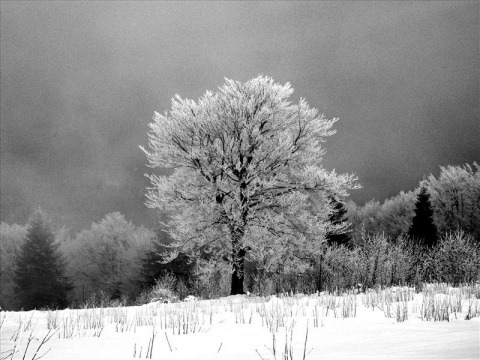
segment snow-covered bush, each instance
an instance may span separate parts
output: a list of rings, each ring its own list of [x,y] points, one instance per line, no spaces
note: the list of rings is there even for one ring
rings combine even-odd
[[[178,300],[178,296],[175,290],[176,285],[177,281],[174,275],[170,273],[166,273],[156,281],[155,285],[150,288],[143,291],[138,297],[136,301],[137,304],[144,304],[149,303],[154,301],[167,302],[172,302]]]
[[[114,307],[127,306],[128,301],[125,296],[118,298],[112,300],[112,294],[106,291],[101,290],[98,292],[92,293],[84,303],[74,303],[73,305],[74,307],[89,308],[105,308]]]
[[[230,291],[230,283],[232,275],[232,269],[230,264],[221,260],[214,261],[213,259],[207,260],[200,259],[196,264],[193,276],[193,285],[192,292],[198,296],[205,299],[209,299],[227,296]]]
[[[480,243],[476,242],[472,236],[466,234],[461,231],[447,234],[440,238],[439,244],[428,255],[425,260],[425,271],[426,279],[423,281],[433,281],[449,283],[455,286],[464,283],[473,283],[480,280]]]
[[[391,239],[383,235],[364,235],[362,244],[352,249],[341,246],[329,246],[325,248],[321,256],[315,259],[315,264],[312,270],[316,286],[316,290],[343,291],[355,288],[357,284],[361,283],[363,289],[369,288],[390,286],[391,285],[413,283],[415,275],[415,250],[415,245],[402,236],[395,239]]]

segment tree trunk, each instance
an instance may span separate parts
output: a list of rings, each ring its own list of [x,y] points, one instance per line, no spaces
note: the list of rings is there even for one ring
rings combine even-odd
[[[231,284],[231,290],[230,295],[245,294],[243,289],[244,277],[244,261],[246,252],[244,248],[237,251],[234,248],[232,252],[233,262],[233,270]]]

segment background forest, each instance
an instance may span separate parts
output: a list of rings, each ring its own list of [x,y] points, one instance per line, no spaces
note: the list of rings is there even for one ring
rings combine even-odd
[[[440,167],[439,177],[431,175],[420,181],[418,187],[408,192],[402,192],[382,203],[372,200],[361,206],[350,201],[338,202],[329,218],[334,225],[349,223],[346,231],[328,233],[317,254],[301,267],[290,267],[287,262],[275,267],[268,267],[270,253],[266,253],[263,258],[247,259],[245,267],[245,287],[249,292],[265,295],[282,292],[344,291],[355,287],[368,288],[405,284],[421,287],[423,282],[473,283],[480,280],[480,168],[477,163]],[[191,295],[207,298],[228,295],[231,269],[228,263],[209,261],[209,254],[203,254],[201,263],[180,254],[178,258],[165,265],[159,261],[171,240],[162,227],[151,229],[134,225],[118,212],[107,214],[100,222],[92,224],[90,229],[75,233],[61,224],[50,221],[49,215],[38,209],[26,225],[1,222],[0,237],[1,275],[0,280],[0,307],[5,310],[76,307],[88,303],[94,305],[113,303],[131,304],[148,302],[155,298],[182,298]],[[164,220],[168,214],[158,213],[159,220]]]

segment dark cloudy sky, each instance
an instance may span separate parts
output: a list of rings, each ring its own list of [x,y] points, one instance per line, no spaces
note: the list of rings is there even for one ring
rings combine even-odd
[[[302,97],[328,117],[339,117],[336,134],[328,140],[324,165],[340,172],[355,172],[364,188],[351,195],[359,205],[372,198],[382,200],[404,190],[413,189],[424,174],[438,174],[440,165],[480,161],[479,60],[479,1],[363,2],[112,2],[39,2],[1,1],[1,217],[2,221],[23,223],[38,206],[76,230],[88,227],[109,212],[119,211],[136,224],[155,226],[155,212],[144,207],[146,160],[138,145],[146,143],[148,126],[154,111],[164,112],[170,108],[170,100],[176,92],[183,97],[198,99],[207,89],[216,90],[227,78],[246,81],[260,74],[271,76],[277,82],[290,82],[295,90],[294,101]]]

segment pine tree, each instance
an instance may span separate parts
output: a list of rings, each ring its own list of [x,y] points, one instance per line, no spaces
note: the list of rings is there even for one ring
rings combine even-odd
[[[434,247],[437,243],[437,230],[433,220],[433,212],[430,200],[430,196],[425,186],[422,186],[415,205],[415,215],[412,220],[412,224],[408,233],[410,237],[417,240],[423,245],[427,247]]]
[[[326,235],[326,239],[329,245],[333,245],[334,244],[348,247],[349,248],[353,247],[353,244],[350,232],[347,229],[348,224],[348,220],[346,216],[347,210],[344,204],[337,200],[332,197],[330,197],[333,207],[333,211],[329,218],[330,222],[332,225],[340,227],[340,230],[336,229],[329,231]]]
[[[55,241],[54,235],[44,214],[39,210],[35,214],[29,223],[26,238],[21,247],[19,255],[16,261],[16,268],[14,280],[15,284],[15,291],[18,298],[19,307],[28,310],[45,307],[52,308],[63,308],[67,306],[67,293],[73,288],[65,276],[65,271],[66,263],[63,255],[61,254]]]
[[[0,228],[0,307],[4,310],[13,310],[17,307],[17,302],[14,291],[15,260],[19,253],[21,245],[26,237],[28,227],[15,224],[10,225],[1,221]]]
[[[178,280],[182,280],[186,284],[188,284],[195,265],[185,254],[181,253],[174,259],[168,263],[163,263],[162,261],[165,253],[167,253],[169,248],[167,246],[172,243],[173,240],[169,238],[167,233],[159,229],[158,232],[156,241],[154,241],[153,249],[147,253],[142,263],[143,286],[150,286],[154,285],[156,280],[166,273],[172,273]]]

